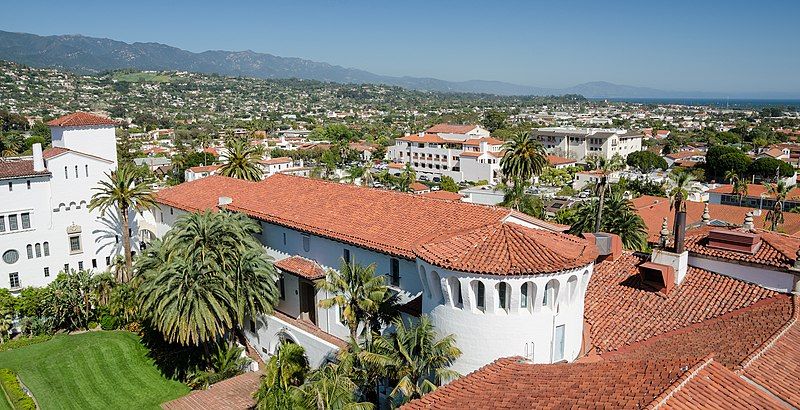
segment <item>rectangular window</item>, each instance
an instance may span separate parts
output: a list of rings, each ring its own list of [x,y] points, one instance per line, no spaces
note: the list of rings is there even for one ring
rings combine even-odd
[[[97,268],[97,261],[96,259],[92,259],[91,261],[92,263],[92,268],[95,269]]]
[[[27,189],[30,190],[31,188],[31,182],[32,181],[28,180],[26,182]]]
[[[76,164],[74,168],[75,172],[75,178],[78,178],[79,176],[78,167]]]
[[[282,273],[279,277],[279,283],[280,298],[281,300],[285,300],[285,283],[284,276]]]
[[[560,325],[555,328],[553,351],[553,363],[564,359],[564,355],[565,333],[565,325]]]
[[[45,267],[44,270],[44,277],[49,277],[50,275],[49,267]]]
[[[286,234],[285,231],[282,235],[283,239],[283,245],[285,246],[287,243]]]
[[[528,285],[527,283],[522,285],[521,290],[520,307],[523,308],[527,308],[528,306]]]
[[[392,258],[390,264],[390,277],[391,285],[396,286],[400,286],[400,279],[399,260],[395,258]]]
[[[10,181],[8,183],[8,189],[9,191],[13,191],[13,183],[14,182]]]
[[[0,216],[0,232],[5,232],[6,228],[5,221],[5,216]]]
[[[345,263],[349,264],[352,262],[351,259],[351,255],[349,249],[344,249],[343,252],[343,259]]]
[[[83,261],[79,261],[78,264],[78,269],[79,271],[83,271],[84,270]]]
[[[20,214],[21,220],[22,229],[30,229],[31,225],[30,224],[30,213],[25,213]]]
[[[250,326],[250,332],[252,333],[256,333],[256,324],[254,320],[250,320],[249,322]]]
[[[110,266],[111,264],[111,262],[110,257],[106,257],[105,262],[106,266]]]
[[[64,271],[65,273],[69,273],[70,271],[70,267],[68,263],[64,264]]]
[[[17,215],[13,214],[15,215],[10,215],[8,216],[9,222],[9,230],[11,231],[15,231],[19,229]]]
[[[89,164],[85,165],[85,176],[88,177],[89,175],[89,169],[88,165]]]
[[[302,241],[303,249],[305,252],[309,252],[310,250],[310,239],[309,235],[303,234],[302,237]]]
[[[81,251],[81,246],[80,235],[71,235],[73,236],[69,236],[69,241],[70,253],[80,253]]]
[[[35,253],[37,258],[41,257],[42,255],[41,245],[38,243],[36,244],[35,245]]]
[[[65,179],[68,179],[68,167],[66,166],[64,167]]]
[[[20,285],[19,274],[16,272],[14,272],[9,274],[9,278],[10,286],[11,289],[16,289],[21,287]]]

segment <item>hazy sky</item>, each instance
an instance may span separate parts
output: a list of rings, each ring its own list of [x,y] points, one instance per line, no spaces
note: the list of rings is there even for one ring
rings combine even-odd
[[[62,1],[4,0],[0,10],[0,29],[41,34],[80,34],[132,42],[158,42],[194,51],[214,49],[255,51],[304,58],[396,76],[424,76],[452,80],[484,79],[547,87],[563,87],[589,81],[603,81],[673,90],[736,92],[800,92],[800,0],[778,1],[612,1],[431,1],[200,1]]]

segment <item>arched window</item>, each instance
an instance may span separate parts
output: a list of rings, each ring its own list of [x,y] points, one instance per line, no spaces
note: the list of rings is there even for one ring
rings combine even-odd
[[[473,281],[473,291],[475,295],[476,307],[478,310],[485,311],[485,288],[484,284],[480,281],[475,280],[477,281]]]
[[[35,246],[35,253],[37,258],[41,257],[42,256],[41,249],[41,245],[38,243],[36,243]]]
[[[450,297],[452,306],[461,308],[463,305],[463,301],[460,282],[457,277],[452,276],[447,279]]]
[[[423,293],[428,297],[430,297],[430,292],[429,287],[427,283],[426,271],[424,266],[420,266],[419,271],[420,282],[422,285],[423,289]]]
[[[49,242],[44,242],[43,245],[44,256],[49,256],[50,254],[49,246]]]
[[[436,270],[430,272],[429,278],[430,294],[431,299],[436,303],[440,304],[444,304],[444,297],[442,288],[442,284],[441,277]]]
[[[582,276],[582,281],[581,285],[584,291],[588,288],[589,281],[590,279],[590,275],[588,270],[585,270]]]
[[[521,287],[520,308],[526,309],[533,310],[535,297],[536,293],[536,285],[532,282],[525,282]]]
[[[503,310],[508,310],[510,297],[509,287],[507,283],[501,282],[496,285],[497,293],[497,307]]]
[[[546,284],[544,294],[543,301],[542,305],[551,308],[555,307],[558,294],[558,289],[559,285],[557,280],[553,279]]]
[[[577,283],[578,279],[577,276],[571,276],[568,280],[567,284],[568,292],[568,296],[571,302],[575,301],[577,298]]]
[[[27,254],[28,259],[32,259],[33,257],[33,248],[31,244],[29,244],[26,246]]]

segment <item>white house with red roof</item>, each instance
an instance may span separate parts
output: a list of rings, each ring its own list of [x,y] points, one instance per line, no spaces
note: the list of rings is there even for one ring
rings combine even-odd
[[[411,164],[418,176],[425,176],[432,180],[446,175],[453,178],[456,182],[467,181],[487,181],[492,184],[496,183],[500,172],[499,162],[503,155],[501,140],[491,137],[489,132],[478,125],[437,124],[423,132],[406,135],[395,140],[395,145],[389,148],[387,153],[389,160],[396,164]]]
[[[67,270],[106,270],[120,250],[118,219],[115,214],[102,215],[98,210],[90,211],[88,205],[99,181],[106,178],[106,174],[116,169],[116,144],[114,123],[107,118],[88,113],[74,113],[51,121],[52,147],[43,151],[40,144],[33,145],[33,155],[28,157],[6,158],[0,160],[0,272],[0,287],[16,292],[27,286],[44,286],[53,281],[59,272]],[[140,237],[135,223],[132,228],[134,238]]]
[[[619,129],[587,128],[557,127],[537,128],[532,131],[535,138],[542,143],[548,154],[577,159],[578,162],[584,162],[587,157],[594,156],[609,159],[616,155],[626,158],[628,154],[642,150],[643,133],[639,132]]]

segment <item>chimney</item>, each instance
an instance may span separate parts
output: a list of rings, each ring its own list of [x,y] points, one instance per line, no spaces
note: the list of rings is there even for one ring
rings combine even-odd
[[[227,205],[231,204],[232,202],[232,198],[223,196],[218,198],[218,207],[221,209],[226,209]]]
[[[42,147],[40,143],[36,143],[32,145],[33,157],[33,168],[34,172],[40,172],[45,171],[45,168],[43,156]]]

